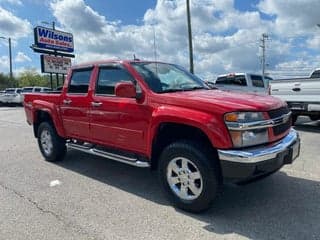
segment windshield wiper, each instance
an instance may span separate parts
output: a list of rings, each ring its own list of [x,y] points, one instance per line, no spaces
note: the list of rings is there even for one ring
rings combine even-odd
[[[185,91],[199,90],[204,89],[209,89],[202,86],[193,86],[195,87],[187,88],[182,89]]]
[[[173,92],[186,91],[182,88],[174,88],[170,89],[167,89],[160,92],[158,93],[168,93]]]
[[[189,91],[198,90],[205,89],[209,90],[210,89],[202,86],[193,86],[195,87],[185,88],[177,88],[167,89],[160,92],[161,93],[179,92],[180,91]]]

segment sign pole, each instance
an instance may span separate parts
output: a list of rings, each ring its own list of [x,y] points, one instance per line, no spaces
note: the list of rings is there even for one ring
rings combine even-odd
[[[56,85],[57,89],[59,85],[59,76],[57,72],[56,74]],[[55,21],[53,21],[52,24],[52,29],[55,30]],[[57,52],[55,49],[54,51],[54,55],[56,58],[57,54]]]
[[[51,89],[53,89],[53,84],[52,73],[50,73],[50,81]]]

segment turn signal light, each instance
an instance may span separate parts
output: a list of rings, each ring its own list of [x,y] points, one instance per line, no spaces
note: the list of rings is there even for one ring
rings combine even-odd
[[[238,120],[238,114],[236,113],[229,113],[225,115],[225,121],[230,122],[237,122]]]

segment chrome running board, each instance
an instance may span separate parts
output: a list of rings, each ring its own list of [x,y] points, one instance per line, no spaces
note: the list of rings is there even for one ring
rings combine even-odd
[[[145,161],[142,161],[135,157],[134,158],[113,153],[102,150],[89,146],[77,144],[70,142],[69,142],[65,145],[69,148],[81,151],[90,154],[102,157],[116,161],[134,166],[143,168],[150,167],[149,163]]]

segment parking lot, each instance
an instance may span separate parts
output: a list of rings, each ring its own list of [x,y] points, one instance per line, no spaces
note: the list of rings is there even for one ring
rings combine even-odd
[[[158,184],[156,173],[74,151],[69,151],[64,161],[59,163],[50,163],[43,160],[32,132],[32,128],[26,124],[23,107],[0,107],[0,239],[320,239],[320,151],[319,146],[320,122],[311,122],[306,118],[300,118],[295,127],[300,134],[302,142],[301,154],[292,166],[286,166],[279,172],[261,181],[243,186],[227,185],[211,210],[202,214],[191,214],[173,208],[164,197]]]

